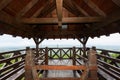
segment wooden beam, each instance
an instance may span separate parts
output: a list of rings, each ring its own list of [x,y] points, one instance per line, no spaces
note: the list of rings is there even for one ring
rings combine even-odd
[[[63,24],[76,23],[89,23],[100,22],[105,18],[99,17],[72,17],[70,18],[63,18],[62,21]],[[25,18],[21,19],[21,22],[27,24],[57,24],[58,23],[58,19],[56,18]]]
[[[31,0],[22,10],[18,13],[17,17],[20,16],[22,16],[30,10],[39,0]]]
[[[116,5],[120,7],[120,0],[112,0]]]
[[[4,8],[12,1],[14,0],[2,0],[0,4],[0,11]]]
[[[96,4],[91,1],[93,0],[83,0],[87,5],[100,15],[105,17],[106,15]]]
[[[87,68],[87,67],[82,65],[80,66],[70,66],[58,65],[39,65],[34,67],[38,70],[42,70],[40,69],[45,70],[86,70]]]
[[[58,20],[58,26],[60,26],[61,28],[62,24],[62,12],[63,0],[56,0],[56,8],[58,9],[56,9]]]

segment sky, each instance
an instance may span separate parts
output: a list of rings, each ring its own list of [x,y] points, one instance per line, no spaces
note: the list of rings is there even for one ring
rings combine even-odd
[[[28,39],[26,38],[22,39],[21,37],[13,37],[10,35],[4,35],[0,36],[0,47],[22,47],[33,46],[31,47],[35,46],[35,44],[33,40],[32,39]],[[88,42],[87,43],[88,46],[92,46],[103,45],[113,46],[112,45],[120,46],[120,34],[118,33],[114,33],[116,34],[112,34],[109,36],[102,36],[99,38],[95,37],[94,39],[89,38]],[[66,40],[68,39],[64,39],[58,40],[60,39],[55,40],[51,39],[49,40],[44,40],[41,44],[40,46],[46,45],[44,46],[54,45],[58,46],[63,45],[67,45],[65,46],[69,45],[73,45],[71,46],[78,45],[82,46],[82,45],[77,39],[73,40],[74,39],[70,39]]]

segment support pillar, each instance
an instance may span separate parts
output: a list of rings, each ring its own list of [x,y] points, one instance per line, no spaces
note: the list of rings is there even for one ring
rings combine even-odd
[[[36,45],[36,56],[39,56],[39,44],[45,39],[41,39],[37,37],[32,39],[34,40],[34,41]]]
[[[88,80],[98,80],[97,73],[97,59],[96,55],[97,51],[96,53],[96,48],[94,47],[89,51],[88,56],[88,65],[89,73]]]
[[[83,57],[87,57],[86,52],[86,44],[88,40],[89,37],[85,37],[83,38],[78,38],[78,40],[82,43],[83,47]]]
[[[35,64],[33,58],[34,60],[34,54],[32,53],[32,49],[31,51],[29,47],[27,47],[26,50],[25,64],[25,80],[39,80],[39,79],[36,68],[34,68]]]

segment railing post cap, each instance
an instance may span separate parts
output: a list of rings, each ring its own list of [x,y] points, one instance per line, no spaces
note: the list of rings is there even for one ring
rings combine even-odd
[[[26,50],[29,50],[30,48],[31,47],[26,47]]]
[[[91,49],[96,50],[96,47],[94,46],[91,47],[93,48]]]

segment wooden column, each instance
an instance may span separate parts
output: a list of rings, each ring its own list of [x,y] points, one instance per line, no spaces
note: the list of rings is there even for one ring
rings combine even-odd
[[[26,51],[25,64],[25,80],[33,80],[32,73],[32,66],[33,66],[31,58],[32,57],[31,52],[29,47],[26,47]]]
[[[89,72],[89,76],[88,80],[98,80],[97,73],[97,60],[96,53],[97,53],[95,49],[95,47],[94,47],[89,51],[88,58],[88,64]]]
[[[30,56],[29,53],[30,48],[28,47],[26,47],[26,51],[25,64],[25,80],[29,80],[33,79],[32,74],[32,69],[31,71],[32,67],[32,64],[31,64],[30,60],[28,60]],[[31,76],[28,76],[29,75]]]
[[[78,40],[82,43],[83,47],[83,57],[87,57],[86,52],[86,44],[88,40],[89,37],[85,37],[83,38],[78,38]]]
[[[36,45],[36,56],[39,56],[39,44],[45,39],[41,39],[36,37],[37,38],[33,38],[34,41]]]
[[[27,47],[26,50],[26,54],[27,54],[25,58],[25,80],[39,80],[38,76],[37,71],[34,67],[35,65],[33,59],[34,61],[33,57],[34,59],[34,54],[33,56],[32,49],[31,51],[29,47]]]

